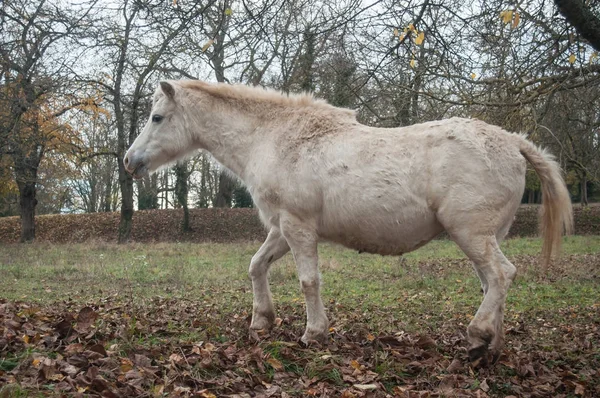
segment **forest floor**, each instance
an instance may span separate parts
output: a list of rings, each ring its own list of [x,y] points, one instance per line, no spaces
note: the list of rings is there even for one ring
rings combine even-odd
[[[269,332],[249,333],[252,299],[251,284],[247,275],[248,264],[259,243],[229,244],[168,243],[116,245],[107,243],[0,245],[0,397],[71,396],[138,397],[184,396],[279,397],[311,396],[324,397],[447,397],[460,396],[587,397],[600,396],[600,236],[566,237],[562,256],[547,269],[539,265],[540,239],[529,238],[510,239],[502,245],[507,256],[520,271],[509,293],[505,314],[506,346],[498,364],[474,369],[466,358],[465,329],[482,299],[479,284],[469,262],[452,242],[439,240],[400,258],[361,254],[326,244],[320,248],[323,298],[331,324],[328,344],[305,346],[299,342],[305,323],[304,306],[292,257],[288,254],[273,266],[270,279],[278,316],[275,327]]]

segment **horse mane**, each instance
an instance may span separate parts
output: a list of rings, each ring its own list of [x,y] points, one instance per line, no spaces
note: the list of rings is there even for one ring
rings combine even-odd
[[[206,92],[213,96],[227,100],[242,101],[261,101],[268,102],[275,105],[290,107],[304,107],[319,108],[326,111],[332,112],[341,112],[348,116],[356,117],[353,110],[335,107],[324,100],[315,98],[312,93],[286,94],[276,90],[259,86],[254,87],[241,84],[209,83],[197,80],[180,80],[177,83],[184,88]]]

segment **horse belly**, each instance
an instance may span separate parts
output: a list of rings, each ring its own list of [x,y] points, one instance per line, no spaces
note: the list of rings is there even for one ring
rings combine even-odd
[[[394,211],[386,205],[374,205],[362,211],[355,211],[336,216],[324,213],[320,227],[319,235],[322,239],[340,244],[360,252],[385,255],[400,255],[415,250],[430,241],[443,231],[443,227],[437,220],[434,213],[424,207],[416,208],[406,207]],[[385,211],[377,213],[380,207]]]

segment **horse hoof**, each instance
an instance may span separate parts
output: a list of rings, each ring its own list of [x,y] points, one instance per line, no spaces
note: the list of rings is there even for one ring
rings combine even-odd
[[[253,318],[250,327],[250,329],[255,330],[269,330],[273,327],[274,321],[274,315],[272,318],[263,316],[261,317],[257,316],[256,318]]]
[[[487,366],[487,360],[488,348],[486,344],[473,347],[469,348],[468,352],[469,360],[473,368],[482,367]]]
[[[308,346],[310,345],[319,344],[317,345],[322,345],[326,344],[328,340],[328,336],[327,333],[323,332],[316,333],[314,332],[309,332],[307,330],[303,336],[302,335],[301,342]]]
[[[491,358],[490,363],[492,365],[496,364],[500,358],[502,352],[503,351],[499,350],[492,349],[491,351],[490,349],[490,354]]]

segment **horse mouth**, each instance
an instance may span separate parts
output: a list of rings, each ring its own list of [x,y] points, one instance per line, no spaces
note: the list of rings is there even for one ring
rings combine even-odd
[[[140,164],[136,166],[136,168],[132,171],[130,173],[135,180],[139,180],[148,175],[148,170],[147,166],[142,163],[140,163]]]

